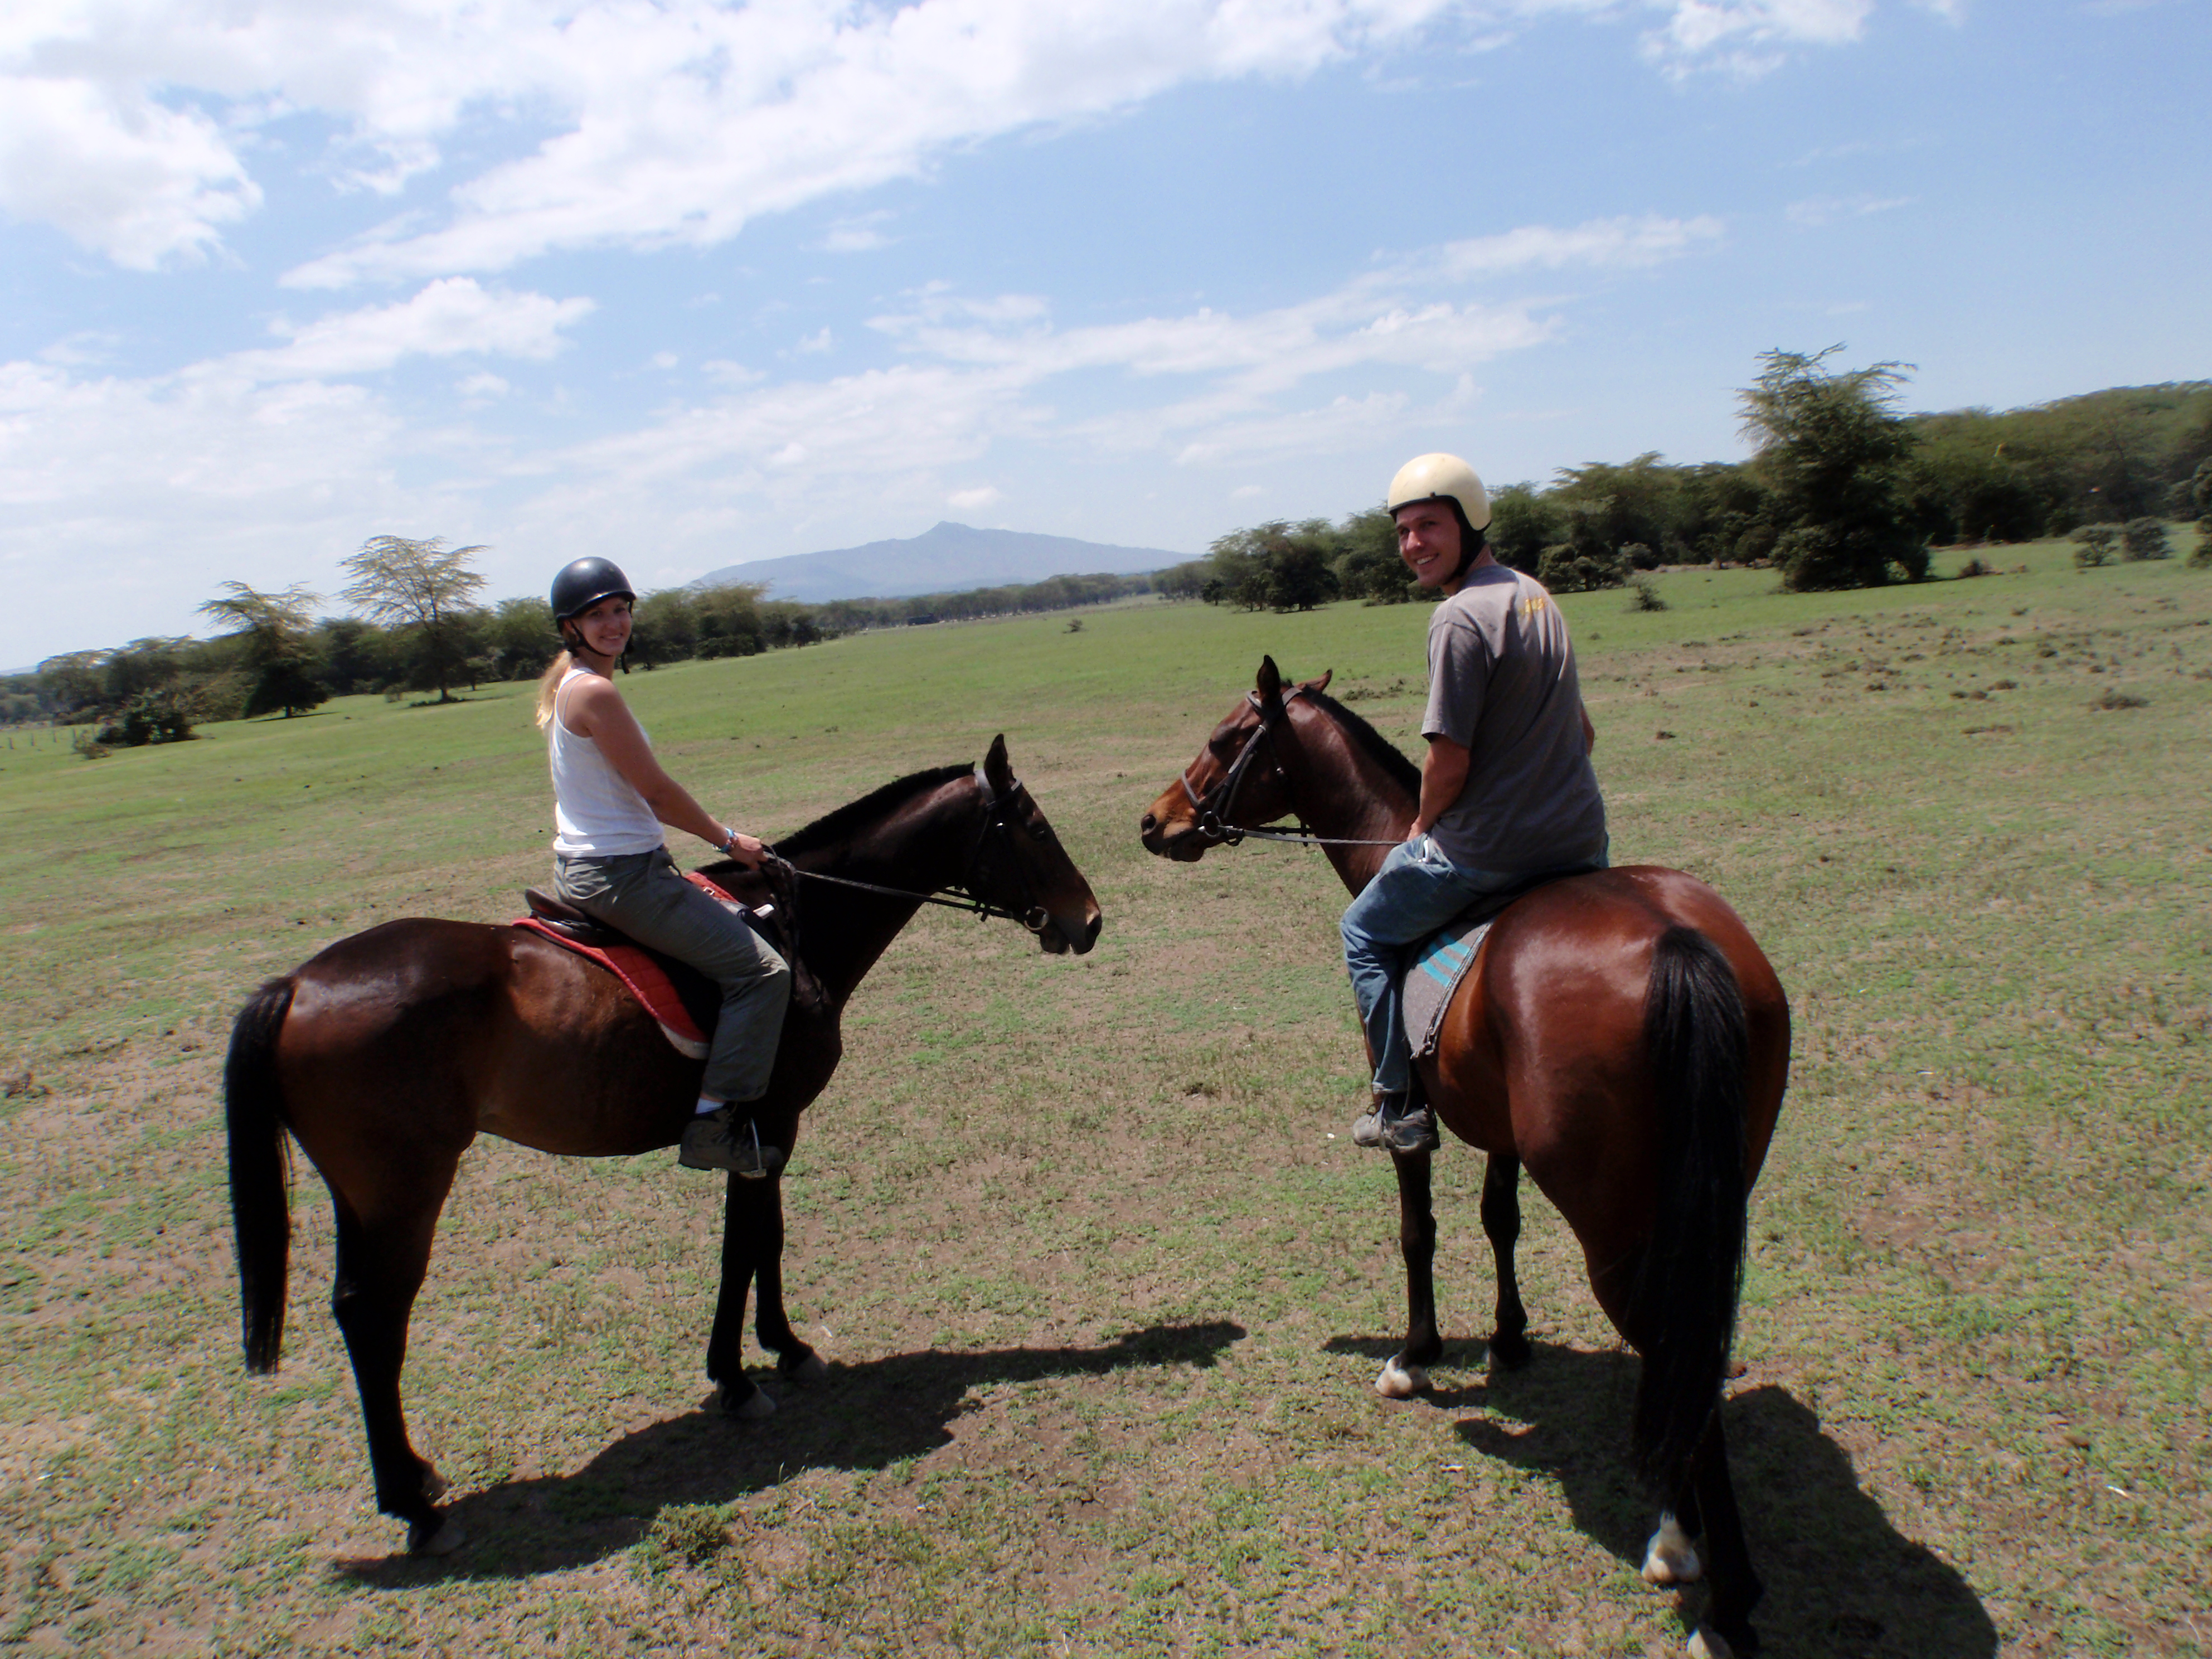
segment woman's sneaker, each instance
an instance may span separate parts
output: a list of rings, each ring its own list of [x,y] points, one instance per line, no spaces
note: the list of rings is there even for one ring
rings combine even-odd
[[[1440,1146],[1431,1109],[1425,1103],[1411,1103],[1406,1093],[1377,1090],[1371,1109],[1356,1119],[1351,1133],[1355,1145],[1367,1148],[1381,1148],[1404,1154],[1432,1152]]]
[[[735,1121],[734,1107],[726,1103],[714,1112],[696,1115],[686,1126],[679,1146],[679,1164],[690,1169],[724,1170],[748,1179],[762,1179],[774,1173],[783,1165],[782,1151],[760,1142],[757,1126],[750,1115],[740,1124]]]

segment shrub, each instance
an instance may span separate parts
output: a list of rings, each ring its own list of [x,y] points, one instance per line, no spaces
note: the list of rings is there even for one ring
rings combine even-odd
[[[2165,524],[2157,518],[2143,517],[2129,521],[2121,532],[2122,556],[2130,561],[2166,559],[2171,556]]]
[[[2197,544],[2187,561],[2188,568],[2193,569],[2212,569],[2212,515],[2209,515],[2197,521]]]
[[[1656,585],[1648,575],[1639,574],[1630,579],[1632,595],[1628,609],[1632,611],[1663,611],[1668,609],[1667,603],[1658,592]]]
[[[2111,562],[2118,532],[2108,524],[2094,524],[2079,527],[2072,534],[2076,545],[2073,561],[2077,569],[2101,567]]]
[[[1621,553],[1579,550],[1573,544],[1559,544],[1543,549],[1535,575],[1547,589],[1555,593],[1579,592],[1621,586],[1627,578],[1627,562]]]
[[[1977,556],[1968,560],[1957,573],[1958,577],[1962,579],[1985,576],[1996,574],[1994,568]]]
[[[88,730],[79,729],[72,737],[72,749],[82,759],[93,760],[107,757],[112,751],[109,746],[94,737]]]

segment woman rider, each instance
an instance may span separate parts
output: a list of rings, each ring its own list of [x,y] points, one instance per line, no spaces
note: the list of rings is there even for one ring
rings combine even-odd
[[[610,675],[630,640],[635,590],[611,561],[588,556],[567,565],[554,580],[550,602],[565,646],[541,680],[536,722],[547,731],[555,797],[556,886],[561,898],[601,922],[698,969],[721,987],[723,996],[694,1116],[683,1134],[678,1159],[686,1168],[724,1170],[757,1179],[781,1161],[776,1148],[762,1146],[744,1107],[766,1091],[789,996],[790,975],[786,961],[738,916],[682,877],[664,843],[662,824],[691,833],[747,869],[759,866],[765,844],[713,818],[663,769]]]

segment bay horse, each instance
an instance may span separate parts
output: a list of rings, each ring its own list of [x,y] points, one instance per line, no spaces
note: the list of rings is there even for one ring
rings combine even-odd
[[[683,1057],[614,976],[528,929],[434,919],[392,921],[339,941],[255,993],[235,1020],[225,1070],[229,1169],[247,1367],[274,1371],[281,1349],[289,1236],[284,1136],[289,1130],[329,1188],[336,1216],[335,1312],[358,1384],[378,1508],[406,1522],[411,1553],[443,1554],[459,1543],[459,1527],[437,1506],[446,1483],[410,1443],[399,1395],[410,1312],[425,1274],[434,1226],[464,1151],[481,1132],[561,1156],[623,1157],[675,1146],[693,1111],[704,1062]],[[1047,952],[1087,952],[1102,926],[1099,904],[1009,763],[1002,736],[981,762],[915,773],[837,810],[776,845],[799,876],[796,955],[820,991],[803,997],[799,972],[768,1091],[754,1117],[763,1140],[792,1152],[802,1113],[828,1084],[842,1054],[841,1014],[848,997],[930,896],[961,892],[992,914],[1025,920]],[[758,1284],[757,1334],[786,1377],[811,1381],[827,1368],[792,1329],[782,1303],[781,1182],[729,1177],[719,1294],[706,1361],[725,1412],[766,1417],[775,1402],[743,1375],[740,1351],[748,1285]],[[768,897],[765,878],[726,861],[702,867],[714,881],[752,903]]]
[[[1446,1010],[1435,1054],[1417,1062],[1418,1078],[1443,1127],[1488,1156],[1480,1212],[1495,1256],[1497,1302],[1491,1358],[1512,1368],[1531,1355],[1514,1267],[1522,1167],[1565,1217],[1582,1247],[1591,1290],[1612,1324],[1643,1357],[1632,1436],[1637,1464],[1663,1506],[1643,1569],[1654,1583],[1686,1583],[1710,1571],[1710,1601],[1689,1651],[1717,1658],[1757,1648],[1749,1615],[1762,1590],[1744,1544],[1718,1411],[1740,1296],[1748,1198],[1771,1140],[1787,1080],[1789,1007],[1777,976],[1740,918],[1709,886],[1676,870],[1637,866],[1573,876],[1535,888],[1504,908]],[[1412,826],[1419,802],[1419,772],[1373,727],[1325,694],[1328,676],[1287,689],[1270,657],[1248,693],[1139,822],[1142,843],[1153,854],[1189,862],[1244,831],[1295,815],[1313,831],[1346,889],[1358,894]],[[1407,1338],[1376,1382],[1385,1396],[1404,1398],[1429,1386],[1426,1368],[1442,1356],[1431,1274],[1436,1237],[1429,1153],[1395,1156],[1408,1303]]]

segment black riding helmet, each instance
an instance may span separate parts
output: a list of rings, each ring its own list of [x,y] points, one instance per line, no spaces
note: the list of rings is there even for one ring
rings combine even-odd
[[[623,572],[610,560],[595,556],[577,559],[562,568],[555,577],[550,592],[550,607],[556,624],[568,621],[604,599],[618,596],[635,601],[635,592]]]

